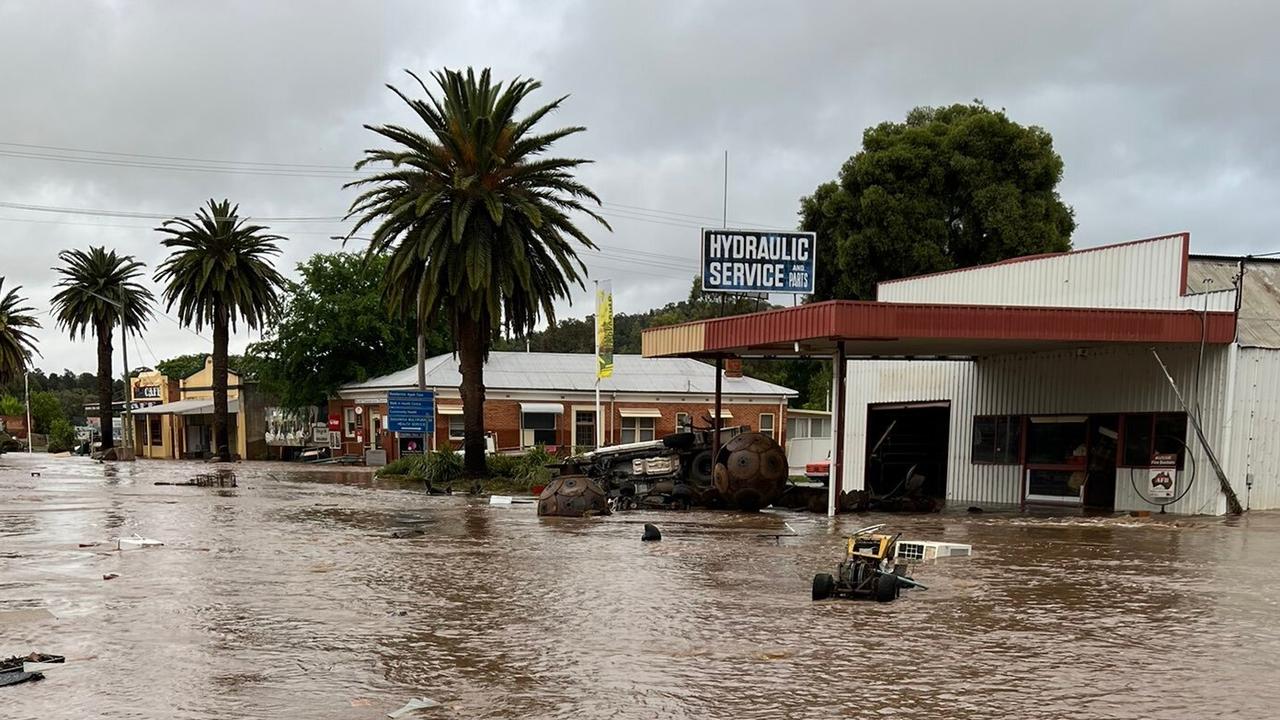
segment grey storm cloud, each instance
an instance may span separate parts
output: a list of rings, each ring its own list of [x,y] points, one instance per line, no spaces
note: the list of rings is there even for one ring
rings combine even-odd
[[[1048,128],[1067,164],[1061,192],[1078,214],[1077,247],[1189,229],[1196,252],[1251,253],[1272,251],[1280,168],[1269,130],[1280,104],[1275,72],[1280,50],[1269,40],[1280,14],[1273,3],[625,2],[383,3],[31,2],[0,1],[0,204],[0,259],[0,274],[23,286],[36,307],[47,308],[58,250],[95,244],[111,245],[154,265],[163,257],[152,219],[27,211],[10,205],[188,214],[207,198],[231,197],[251,216],[326,219],[269,223],[288,240],[281,263],[287,269],[314,252],[336,250],[351,192],[341,188],[361,150],[376,142],[361,124],[410,119],[383,83],[411,86],[404,67],[424,74],[439,67],[490,66],[498,77],[533,76],[545,84],[537,100],[571,95],[552,122],[585,125],[589,131],[563,143],[559,153],[594,159],[582,176],[601,196],[613,232],[590,228],[603,249],[586,257],[593,278],[613,278],[619,312],[640,311],[684,296],[696,268],[697,227],[721,222],[723,153],[729,151],[729,223],[791,228],[800,197],[834,175],[869,125],[902,118],[911,107],[981,99],[1019,121]],[[208,348],[206,341],[159,317],[132,355],[136,364]],[[38,336],[44,369],[92,370],[93,344],[69,340],[48,322]],[[583,290],[560,309],[564,317],[590,313],[589,293]],[[236,351],[253,339],[243,331],[233,342]]]

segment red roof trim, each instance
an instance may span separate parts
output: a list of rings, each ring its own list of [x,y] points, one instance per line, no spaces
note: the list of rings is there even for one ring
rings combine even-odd
[[[703,326],[705,342],[701,354],[728,353],[745,348],[781,345],[814,340],[898,340],[902,339],[1003,340],[1078,343],[1198,343],[1202,336],[1201,314],[1192,310],[1148,310],[1034,307],[832,301],[684,324]],[[1235,340],[1235,314],[1213,311],[1205,315],[1205,342],[1224,345]]]
[[[1146,238],[1054,253],[1044,253],[1014,257],[992,263],[965,267],[882,281],[877,283],[877,298],[879,286],[914,280],[1011,264],[1099,251],[1181,237],[1183,241],[1184,253],[1182,272],[1184,289],[1187,272],[1187,258],[1189,254],[1189,232],[1184,231]]]

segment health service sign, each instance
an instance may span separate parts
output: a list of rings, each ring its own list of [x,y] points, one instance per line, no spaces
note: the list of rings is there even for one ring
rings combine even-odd
[[[702,284],[705,291],[798,294],[814,293],[816,234],[811,232],[788,232],[722,229],[702,229]]]

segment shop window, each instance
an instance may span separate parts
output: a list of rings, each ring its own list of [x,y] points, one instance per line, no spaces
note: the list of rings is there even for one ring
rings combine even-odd
[[[1087,419],[1083,416],[1068,416],[1030,417],[1027,426],[1027,465],[1083,466],[1086,462],[1087,446]]]
[[[775,416],[771,413],[762,413],[759,417],[759,432],[771,438],[775,438],[774,427]]]
[[[692,417],[690,413],[684,412],[676,412],[676,424],[678,432],[687,432],[692,430]]]
[[[553,445],[557,444],[557,416],[553,413],[522,413],[523,447]]]
[[[153,414],[148,417],[150,440],[151,446],[159,446],[163,445],[162,419],[159,415]]]
[[[460,441],[465,439],[465,421],[463,416],[459,415],[450,415],[448,421],[448,436],[450,440]]]
[[[357,428],[357,417],[354,407],[346,407],[344,410],[344,433],[346,437],[355,437]]]
[[[656,419],[651,417],[628,417],[622,418],[621,431],[621,443],[651,441],[655,439],[655,425]]]
[[[1020,455],[1023,420],[1022,416],[978,416],[974,418],[973,428],[971,461],[975,463],[1006,464],[1020,464]]]
[[[1165,414],[1126,414],[1121,417],[1121,427],[1123,451],[1121,457],[1121,466],[1130,467],[1150,467],[1153,454],[1172,454],[1177,456],[1177,469],[1182,470],[1185,457],[1185,440],[1187,432],[1187,416],[1182,413],[1167,413]]]
[[[596,448],[596,433],[595,410],[577,410],[574,415],[575,419],[575,441],[577,447],[586,448]]]

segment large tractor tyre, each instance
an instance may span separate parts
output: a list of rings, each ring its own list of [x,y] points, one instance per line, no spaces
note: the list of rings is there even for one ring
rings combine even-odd
[[[894,600],[898,597],[900,586],[897,575],[891,574],[882,574],[876,579],[875,594],[875,599],[879,602],[889,602]]]
[[[815,601],[825,600],[832,596],[835,586],[833,575],[826,573],[815,574],[812,583],[812,599]]]
[[[711,484],[713,477],[714,465],[712,455],[709,450],[705,450],[695,455],[690,461],[689,476],[689,480],[696,485],[705,486]]]

